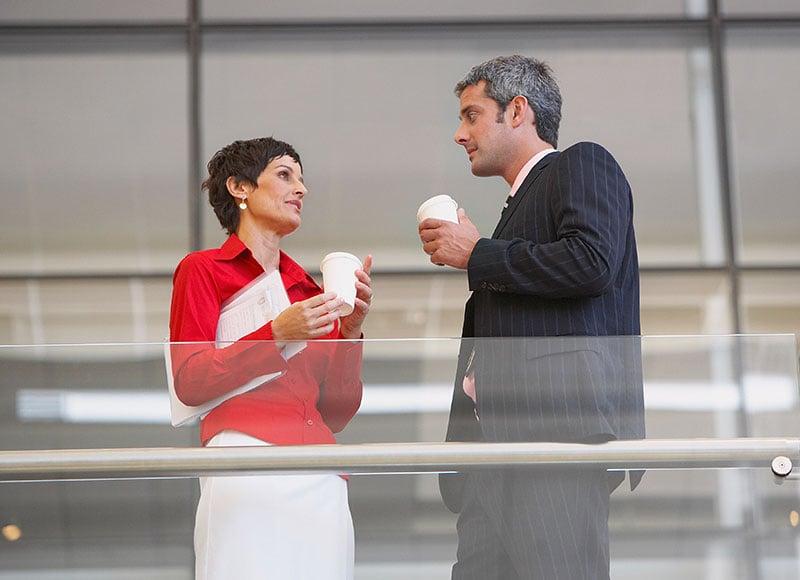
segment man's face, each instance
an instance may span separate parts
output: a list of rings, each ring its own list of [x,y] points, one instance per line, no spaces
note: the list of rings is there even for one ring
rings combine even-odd
[[[476,85],[470,85],[463,90],[460,99],[459,118],[461,123],[454,136],[454,141],[465,148],[470,160],[472,173],[477,176],[503,176],[511,157],[507,153],[512,146],[511,129],[497,102],[487,96],[485,90],[486,81],[481,81]]]

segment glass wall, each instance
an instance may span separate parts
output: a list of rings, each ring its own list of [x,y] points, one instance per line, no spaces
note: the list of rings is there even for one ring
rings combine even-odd
[[[185,580],[193,576],[192,530],[200,486],[194,477],[146,477],[149,454],[197,448],[200,434],[196,418],[180,428],[171,427],[163,344],[0,346],[0,529],[0,579],[32,578]],[[616,406],[618,421],[635,420],[637,443],[659,445],[652,457],[666,457],[663,444],[673,439],[691,443],[683,448],[703,452],[706,446],[744,436],[776,441],[794,436],[800,413],[795,337],[784,335],[737,336],[690,336],[605,337],[468,340],[463,351],[476,351],[478,361],[501,361],[500,374],[550,370],[549,377],[559,376],[557,369],[592,368],[591,379],[617,377],[590,391],[608,403],[622,399],[644,403]],[[797,578],[798,567],[798,480],[778,483],[769,467],[772,455],[753,463],[719,452],[698,460],[690,456],[648,469],[638,487],[620,486],[612,493],[610,518],[612,578],[624,580],[650,576],[691,580]],[[455,516],[444,507],[439,493],[436,469],[402,469],[350,469],[349,495],[356,533],[356,580],[446,579],[456,554]],[[389,443],[418,445],[442,442],[447,428],[452,389],[461,341],[453,339],[363,341],[363,398],[357,414],[337,437],[338,442],[389,454]],[[143,459],[115,464],[122,473],[109,468],[103,481],[81,472],[60,475],[73,481],[52,481],[41,455],[34,465],[36,472],[20,473],[21,459],[10,470],[6,454],[16,450],[130,449],[149,448]],[[308,343],[305,357],[325,356],[337,343]],[[562,391],[566,402],[587,402],[579,388]],[[173,346],[173,355],[205,348],[194,343]],[[503,415],[513,427],[528,422],[526,414]],[[591,406],[581,405],[582,420],[591,421]],[[249,347],[275,351],[272,343],[252,343]],[[569,425],[569,416],[560,416],[553,426]],[[93,462],[90,450],[82,469]]]
[[[737,241],[741,264],[750,265],[796,264],[800,249],[800,233],[785,210],[785,201],[797,198],[798,186],[795,174],[796,156],[793,145],[800,126],[793,103],[800,99],[800,80],[794,75],[784,73],[800,66],[800,26],[785,26],[766,36],[754,27],[736,27],[726,34],[731,116],[730,124],[734,199],[738,210],[737,221],[740,234]],[[769,88],[759,92],[756,87]]]
[[[0,117],[0,166],[6,207],[0,218],[0,272],[17,275],[151,272],[169,268],[184,251],[188,239],[187,206],[187,78],[186,55],[181,35],[145,31],[111,34],[102,31],[80,34],[61,31],[46,34],[20,33],[13,31],[0,37],[0,74],[4,80],[0,92],[6,113]]]

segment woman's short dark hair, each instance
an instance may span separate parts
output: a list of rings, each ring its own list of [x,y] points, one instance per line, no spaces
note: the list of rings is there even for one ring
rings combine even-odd
[[[227,191],[227,179],[234,176],[237,182],[256,186],[258,177],[272,160],[284,156],[289,156],[303,168],[299,155],[290,144],[270,137],[263,137],[247,140],[237,140],[218,151],[207,164],[208,177],[201,186],[208,192],[209,201],[222,227],[230,234],[237,231],[240,220],[240,215],[236,199]]]

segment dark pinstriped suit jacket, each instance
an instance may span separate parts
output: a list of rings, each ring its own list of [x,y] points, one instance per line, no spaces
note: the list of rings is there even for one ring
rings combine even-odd
[[[468,263],[469,286],[473,293],[466,305],[462,336],[481,339],[462,343],[446,440],[451,441],[542,441],[587,442],[644,437],[641,375],[638,260],[633,225],[632,193],[626,177],[610,153],[598,144],[583,142],[545,157],[533,168],[504,212],[491,238],[478,241]],[[443,498],[450,509],[459,511],[462,482],[457,475],[440,477]],[[466,362],[475,345],[476,406],[461,389]],[[524,341],[482,337],[533,337]]]

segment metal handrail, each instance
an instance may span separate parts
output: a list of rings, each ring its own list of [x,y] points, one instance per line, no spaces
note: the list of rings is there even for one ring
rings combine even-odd
[[[454,471],[459,469],[507,466],[580,466],[593,465],[609,469],[618,469],[771,467],[775,475],[786,476],[791,472],[793,461],[800,461],[800,438],[735,438],[731,439],[651,439],[590,444],[548,443],[403,443],[244,447],[83,449],[0,451],[0,482],[107,479],[180,478],[214,475],[239,475],[268,472],[401,473]]]

